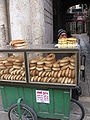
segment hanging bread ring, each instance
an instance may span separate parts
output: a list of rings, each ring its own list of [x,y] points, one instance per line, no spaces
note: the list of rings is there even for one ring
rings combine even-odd
[[[59,63],[64,63],[69,62],[69,57],[65,57],[59,61],[61,62]]]
[[[49,54],[46,58],[47,61],[51,61],[51,60],[55,59],[55,54],[51,53],[53,54]]]

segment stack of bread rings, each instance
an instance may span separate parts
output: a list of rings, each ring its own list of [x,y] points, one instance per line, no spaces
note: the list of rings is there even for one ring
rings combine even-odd
[[[9,56],[11,57],[5,58],[0,59],[0,78],[1,80],[5,80],[20,81],[25,81],[26,77],[25,79],[25,69],[24,60],[23,56],[15,56],[17,57],[13,56]]]
[[[35,58],[31,59],[30,62],[30,82],[48,82],[53,83],[68,84],[76,84],[75,77],[75,54],[69,57],[65,57],[61,59],[56,60],[56,58],[54,53],[50,53],[50,54],[43,58],[44,57]]]
[[[12,40],[10,43],[10,45],[16,48],[25,48],[27,45],[25,41],[23,40]]]

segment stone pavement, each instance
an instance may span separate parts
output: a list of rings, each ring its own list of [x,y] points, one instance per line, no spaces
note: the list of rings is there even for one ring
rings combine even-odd
[[[90,48],[89,39],[87,35],[85,34],[80,34],[76,35],[73,35],[80,39],[81,49],[82,47],[82,53],[86,55],[86,69],[85,67],[86,71],[86,80],[85,82],[81,81],[80,80],[80,84],[82,88],[82,95],[79,100],[82,105],[84,106],[85,112],[85,116],[84,120],[90,120],[90,63],[89,65],[90,61]],[[71,105],[71,113],[73,113],[75,114],[71,114],[70,120],[79,120],[78,117],[80,115],[80,111],[78,110],[76,110],[75,106]],[[6,112],[3,111],[2,103],[1,98],[1,94],[0,97],[0,120],[8,120],[8,116]],[[41,120],[48,120],[46,119],[38,119]]]

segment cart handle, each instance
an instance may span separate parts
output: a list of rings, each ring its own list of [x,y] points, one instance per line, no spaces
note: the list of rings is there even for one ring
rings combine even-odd
[[[81,69],[83,81],[85,82],[85,69],[86,57],[84,54],[81,58]]]
[[[21,120],[21,110],[20,105],[23,100],[24,99],[20,98],[17,100],[17,105],[19,117],[19,120]]]

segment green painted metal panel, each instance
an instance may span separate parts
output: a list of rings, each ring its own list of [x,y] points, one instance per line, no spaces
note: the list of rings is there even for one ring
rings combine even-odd
[[[54,113],[63,114],[64,112],[64,106],[63,108],[64,104],[64,100],[63,91],[61,90],[54,90],[53,96],[54,95],[53,97],[54,101],[53,105],[54,103]]]
[[[64,113],[66,117],[69,117],[70,109],[70,101],[69,92],[68,91],[64,91],[64,103],[65,107],[64,105],[65,112]]]
[[[31,108],[33,105],[33,98],[32,93],[32,89],[28,88],[23,88],[24,90],[24,99],[25,103],[27,103],[27,105],[30,105],[28,106],[32,105]]]
[[[49,91],[50,98],[50,102],[49,104],[43,103],[37,103],[36,100],[36,90],[42,90],[40,89],[35,88],[19,87],[9,87],[5,86],[1,88],[2,101],[3,101],[4,110],[7,110],[12,104],[16,103],[18,98],[22,97],[23,98],[23,102],[25,103],[34,109],[38,116],[42,118],[51,118],[55,119],[55,118],[63,120],[62,119],[68,120],[69,119],[70,109],[70,91],[66,89],[67,90],[61,89],[44,89],[43,87],[43,90],[45,90]]]

